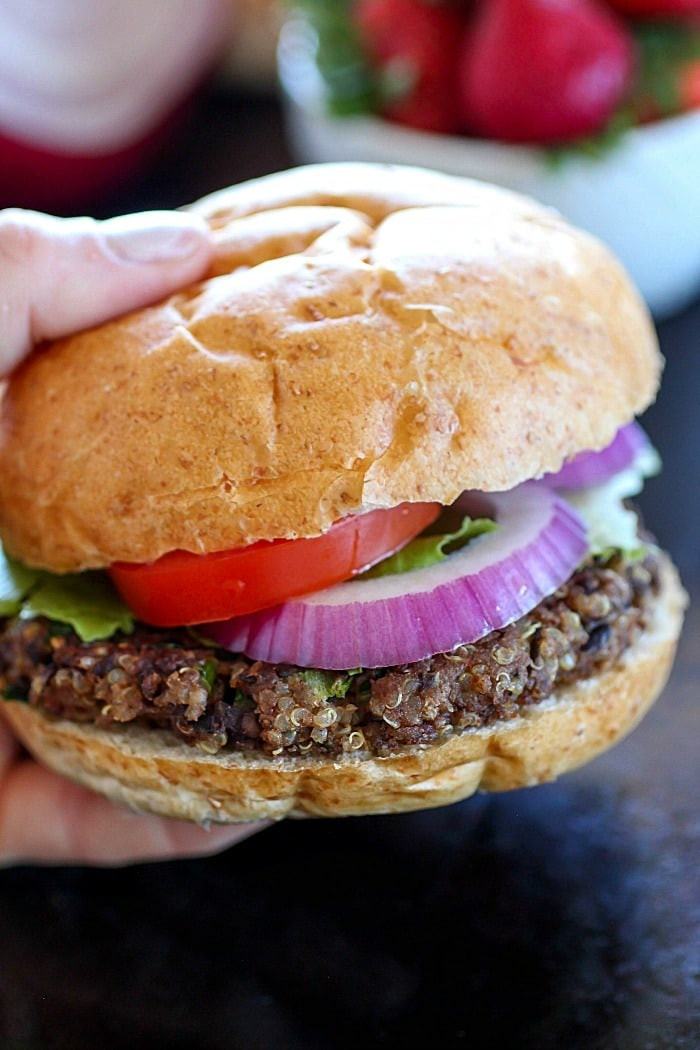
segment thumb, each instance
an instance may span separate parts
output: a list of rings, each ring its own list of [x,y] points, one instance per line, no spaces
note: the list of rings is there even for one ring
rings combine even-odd
[[[74,332],[154,301],[203,276],[211,256],[211,243],[206,225],[198,216],[177,212],[148,212],[101,221],[85,218],[62,219],[36,212],[8,209],[0,212],[0,373],[7,373],[40,341]]]

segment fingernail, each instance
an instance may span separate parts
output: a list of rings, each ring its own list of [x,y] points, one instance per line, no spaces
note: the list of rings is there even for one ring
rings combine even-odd
[[[137,264],[164,261],[184,260],[201,248],[205,235],[205,227],[193,217],[171,213],[150,212],[131,216],[122,216],[107,220],[102,224],[106,242],[111,252],[122,260]]]

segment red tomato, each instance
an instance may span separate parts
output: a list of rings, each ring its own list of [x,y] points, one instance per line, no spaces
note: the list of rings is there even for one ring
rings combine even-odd
[[[411,126],[442,133],[459,131],[460,117],[457,96],[457,68],[459,43],[464,22],[457,9],[446,3],[427,3],[423,0],[358,0],[355,6],[355,17],[372,63],[389,79],[397,82],[396,96],[387,100],[382,111],[389,119]]]
[[[421,503],[376,510],[342,519],[320,536],[295,540],[262,541],[247,547],[201,555],[175,550],[148,564],[116,563],[107,570],[115,586],[136,616],[145,623],[165,627],[211,622],[253,612],[332,585],[357,574],[401,547],[435,520],[442,509],[439,504]]]

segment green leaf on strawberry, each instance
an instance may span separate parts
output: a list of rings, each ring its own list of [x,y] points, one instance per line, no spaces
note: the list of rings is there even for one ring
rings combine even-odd
[[[366,55],[352,14],[353,0],[296,0],[295,6],[307,19],[317,38],[316,63],[326,85],[328,110],[332,115],[343,116],[372,112],[378,109],[380,95],[379,80]]]
[[[633,29],[639,59],[637,80],[633,92],[633,102],[638,119],[647,120],[674,114],[687,107],[683,93],[683,69],[700,60],[700,28],[695,28],[683,23],[663,21],[636,24]]]

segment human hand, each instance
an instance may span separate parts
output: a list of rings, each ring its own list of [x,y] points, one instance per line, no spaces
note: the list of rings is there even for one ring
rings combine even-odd
[[[154,212],[99,222],[89,219],[59,219],[33,212],[12,209],[0,212],[0,374],[10,373],[38,342],[76,331],[152,301],[203,275],[212,254],[206,226],[194,217],[178,213]],[[113,865],[214,853],[246,837],[264,825],[255,824],[206,828],[185,822],[134,813],[37,765],[21,748],[0,715],[0,865],[24,863]]]

